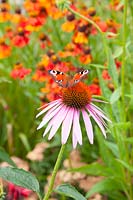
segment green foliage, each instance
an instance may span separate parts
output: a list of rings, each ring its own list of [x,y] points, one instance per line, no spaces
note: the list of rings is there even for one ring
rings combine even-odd
[[[67,184],[63,184],[59,186],[55,189],[55,193],[56,192],[65,196],[71,197],[76,200],[86,200],[86,198],[78,192],[75,188],[76,187],[71,186],[73,185]]]
[[[119,181],[112,179],[106,178],[108,179],[104,179],[93,186],[91,189],[86,195],[87,198],[91,196],[92,194],[97,193],[101,193],[105,194],[111,192],[115,190],[116,191],[118,191],[122,189],[121,184],[120,185]],[[120,195],[122,200],[123,198],[124,200],[124,198],[121,193],[121,196],[119,192],[118,195]],[[112,199],[118,199],[118,198],[117,194],[116,197]]]
[[[0,147],[0,160],[5,161],[10,165],[14,166],[15,168],[16,166],[16,165],[10,157],[5,151],[4,149]]]
[[[62,24],[67,21],[67,15],[57,19],[58,13],[52,19],[52,14],[47,16],[46,23],[37,30],[30,34],[30,40],[29,44],[22,48],[16,47],[12,47],[12,54],[8,57],[0,59],[0,153],[0,162],[6,161],[12,167],[0,168],[0,177],[15,184],[32,190],[38,193],[43,192],[44,184],[47,184],[47,177],[52,171],[58,154],[60,143],[60,137],[59,132],[50,146],[45,152],[43,160],[39,162],[28,161],[31,170],[37,177],[37,179],[29,172],[17,168],[10,156],[15,155],[27,161],[26,154],[34,148],[42,136],[42,132],[35,132],[40,119],[35,119],[37,112],[37,108],[40,107],[40,97],[47,103],[46,93],[41,93],[40,88],[47,87],[45,82],[36,82],[31,79],[35,72],[37,67],[43,56],[48,54],[49,49],[53,51],[59,60],[67,63],[78,68],[82,68],[90,69],[91,73],[86,81],[89,84],[93,83],[99,84],[102,94],[101,99],[110,103],[105,104],[96,103],[105,112],[112,122],[108,124],[107,135],[105,140],[98,128],[94,126],[94,132],[95,140],[93,146],[89,144],[86,133],[83,136],[83,146],[78,148],[81,154],[82,161],[88,164],[79,168],[73,168],[69,170],[71,173],[78,172],[83,173],[87,176],[97,176],[102,177],[102,180],[94,185],[86,194],[86,198],[76,190],[73,186],[66,184],[61,185],[56,188],[55,192],[68,198],[83,200],[96,193],[101,193],[111,200],[133,200],[133,194],[132,182],[133,176],[133,122],[133,86],[132,81],[133,67],[133,42],[132,44],[133,33],[131,24],[133,23],[133,1],[128,1],[128,16],[126,17],[124,9],[128,0],[121,1],[117,9],[122,6],[120,10],[110,9],[112,1],[102,1],[102,3],[95,1],[74,1],[75,10],[84,12],[85,8],[82,4],[83,2],[88,9],[93,6],[96,10],[96,16],[100,16],[101,22],[105,22],[104,25],[107,25],[108,19],[112,19],[115,25],[106,32],[100,33],[92,26],[89,26],[88,42],[84,44],[79,44],[75,47],[81,50],[80,55],[76,56],[76,49],[72,55],[67,57],[60,57],[60,52],[66,53],[68,49],[72,51],[73,47],[67,48],[71,43],[75,46],[74,39],[74,31],[66,32],[62,31]],[[31,74],[23,80],[18,79],[14,80],[10,77],[10,73],[18,61],[24,64],[24,66],[32,70]],[[91,63],[83,64],[79,58],[84,52],[81,46],[89,47],[92,57]],[[44,49],[40,49],[40,42],[39,37],[40,33],[45,33],[49,38],[51,42],[50,47],[47,43]],[[65,9],[69,7],[70,3],[68,0],[57,0],[55,10],[60,7],[60,12],[65,13]],[[0,37],[4,36],[7,25],[15,29],[13,22],[0,22]],[[103,77],[103,70],[107,70],[110,77],[109,81]],[[75,19],[80,21],[75,25],[78,27],[82,21],[79,15],[74,15]],[[67,152],[64,157],[65,160],[71,150],[71,146],[68,145]],[[116,61],[123,63],[122,66],[116,67]],[[97,18],[92,13],[91,18],[94,22]],[[60,66],[62,71],[66,70],[64,66]],[[83,132],[85,132],[83,123],[81,122]],[[118,33],[108,34],[113,30]],[[48,66],[47,66],[44,73],[46,73]],[[7,39],[6,43],[9,43],[9,39]],[[94,29],[91,33],[91,27]],[[45,77],[47,83],[48,77]],[[120,28],[116,27],[120,24]],[[53,90],[48,93],[51,94]]]
[[[27,188],[38,193],[40,192],[39,188],[39,184],[36,178],[29,172],[22,169],[11,167],[2,167],[4,168],[0,168],[0,177],[1,177],[6,180],[15,184],[22,187]]]
[[[112,94],[110,98],[110,103],[113,104],[117,101],[119,100],[121,93],[121,87],[120,87],[116,89]]]

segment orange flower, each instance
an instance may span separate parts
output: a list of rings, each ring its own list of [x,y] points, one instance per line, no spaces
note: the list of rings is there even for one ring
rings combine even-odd
[[[25,29],[27,31],[31,32],[35,31],[39,31],[42,26],[45,22],[45,18],[42,18],[38,16],[33,16],[35,17],[29,17],[26,22]]]
[[[75,28],[75,21],[66,21],[66,22],[62,24],[62,30],[65,32],[72,32]]]
[[[41,62],[45,67],[49,64],[50,60],[49,56],[47,55],[43,55]]]
[[[113,33],[117,33],[118,30],[121,26],[121,24],[119,24],[113,20],[112,19],[108,19],[106,22],[108,27],[108,31]],[[108,36],[111,37],[113,36]]]
[[[87,55],[83,54],[85,55],[81,55],[79,59],[81,63],[85,64],[89,64],[92,60],[92,58],[91,54],[85,54]]]
[[[110,4],[110,7],[111,9],[116,11],[123,10],[124,7],[123,2],[122,4],[120,0],[112,0]]]
[[[11,16],[8,10],[6,9],[8,8],[1,8],[0,17],[0,23],[6,22],[10,20]]]
[[[73,36],[73,42],[75,42],[77,44],[87,44],[88,42],[88,37],[83,33],[85,32],[75,32],[75,34]]]
[[[80,44],[68,43],[65,48],[64,51],[59,51],[58,54],[61,58],[64,58],[72,56],[77,56],[82,53],[82,48]]]
[[[46,81],[46,71],[38,69],[37,69],[35,73],[32,77],[32,80],[40,82],[42,82]]]
[[[12,20],[10,21],[14,23],[17,24],[24,20],[25,18],[21,13],[21,9],[20,8],[16,8],[15,11],[15,13],[13,13],[10,20]]]
[[[50,9],[47,9],[48,15],[54,19],[56,20],[62,18],[64,14],[64,13],[57,8],[58,7],[53,6],[52,5]]]
[[[66,22],[62,24],[62,30],[66,32],[70,32],[74,30],[76,25],[76,22],[74,14],[73,14],[70,12],[68,12],[67,17],[66,15],[67,21]]]
[[[40,10],[40,5],[38,1],[39,0],[25,0],[23,4],[24,6],[24,7],[30,16],[37,16],[39,14]]]
[[[10,46],[6,44],[4,39],[2,37],[0,40],[0,59],[6,58],[6,57],[10,56],[11,52],[11,46]]]

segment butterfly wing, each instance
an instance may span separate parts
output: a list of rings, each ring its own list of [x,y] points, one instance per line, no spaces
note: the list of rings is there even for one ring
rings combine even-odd
[[[74,85],[81,81],[81,80],[85,78],[90,71],[88,70],[83,70],[75,74],[71,82],[72,85]]]
[[[49,70],[49,73],[53,78],[58,85],[62,87],[67,87],[67,79],[66,75],[62,72],[55,70]]]

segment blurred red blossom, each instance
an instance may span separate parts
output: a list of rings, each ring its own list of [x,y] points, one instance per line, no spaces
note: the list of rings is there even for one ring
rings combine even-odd
[[[10,76],[14,79],[24,79],[26,75],[30,74],[31,70],[32,69],[28,69],[24,67],[23,66],[21,63],[16,63],[16,64],[13,70],[11,71]]]
[[[92,84],[88,86],[90,90],[92,95],[101,95],[101,90],[100,86],[94,83],[92,83]]]
[[[30,195],[31,191],[25,188],[23,188],[13,184],[14,183],[8,183],[8,187],[7,200],[17,200],[23,197],[28,197]]]

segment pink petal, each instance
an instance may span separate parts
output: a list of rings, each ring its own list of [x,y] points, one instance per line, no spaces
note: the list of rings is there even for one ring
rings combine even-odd
[[[104,112],[102,112],[95,107],[95,106],[91,104],[89,105],[91,108],[96,114],[100,116],[106,120],[111,123],[111,120],[110,122],[109,118],[106,117],[103,113]]]
[[[90,104],[86,106],[87,109],[91,109],[100,122],[101,122],[102,125],[104,125],[107,128],[107,125],[104,120],[100,115],[98,115],[98,113],[95,112],[93,109],[92,106],[91,106],[92,104]],[[104,115],[104,113],[102,111],[100,111]],[[93,104],[94,105],[94,104]],[[98,108],[98,107],[97,108]],[[99,108],[100,109],[100,108]]]
[[[63,122],[62,127],[62,131],[61,135],[62,139],[61,138],[62,144],[65,144],[69,136],[72,124],[73,118],[74,109],[72,108],[71,107],[68,111],[68,112]]]
[[[74,137],[76,137],[78,142],[79,142],[80,145],[82,145],[82,135],[80,126],[79,119],[80,111],[79,111],[75,109],[74,111],[73,122],[73,131]]]
[[[108,102],[101,100],[93,98],[92,97],[92,101],[105,103],[109,103]]]
[[[45,116],[40,124],[37,128],[37,130],[41,128],[52,118],[56,115],[63,106],[63,104],[59,105],[55,110],[54,106],[52,109],[51,107],[51,111],[50,109],[47,114]]]
[[[103,134],[105,137],[106,139],[106,133],[103,125],[102,125],[101,121],[97,115],[93,112],[89,106],[87,107],[90,114],[93,118],[101,130]]]
[[[74,132],[72,135],[72,141],[74,150],[76,147],[78,142],[76,136]]]
[[[51,104],[53,104],[53,103],[61,100],[62,99],[59,99],[55,100],[42,106],[37,109],[38,110],[42,109],[46,107]]]
[[[56,100],[48,104],[49,105],[45,107],[41,112],[37,114],[36,118],[43,114],[44,113],[57,104],[58,105],[59,105],[61,104],[61,100],[59,99],[60,100]]]
[[[48,133],[51,128],[53,124],[54,118],[52,118],[50,122],[48,124],[43,134],[43,137]]]
[[[54,118],[53,126],[52,127],[48,138],[49,140],[54,136],[61,124],[64,119],[65,118],[68,111],[68,107],[66,107],[65,104]]]
[[[106,113],[100,108],[94,104],[92,103],[88,104],[91,105],[93,105],[95,107],[104,114]]]
[[[89,116],[85,110],[82,110],[83,119],[84,121],[87,133],[90,143],[93,144],[93,130],[91,121]]]

